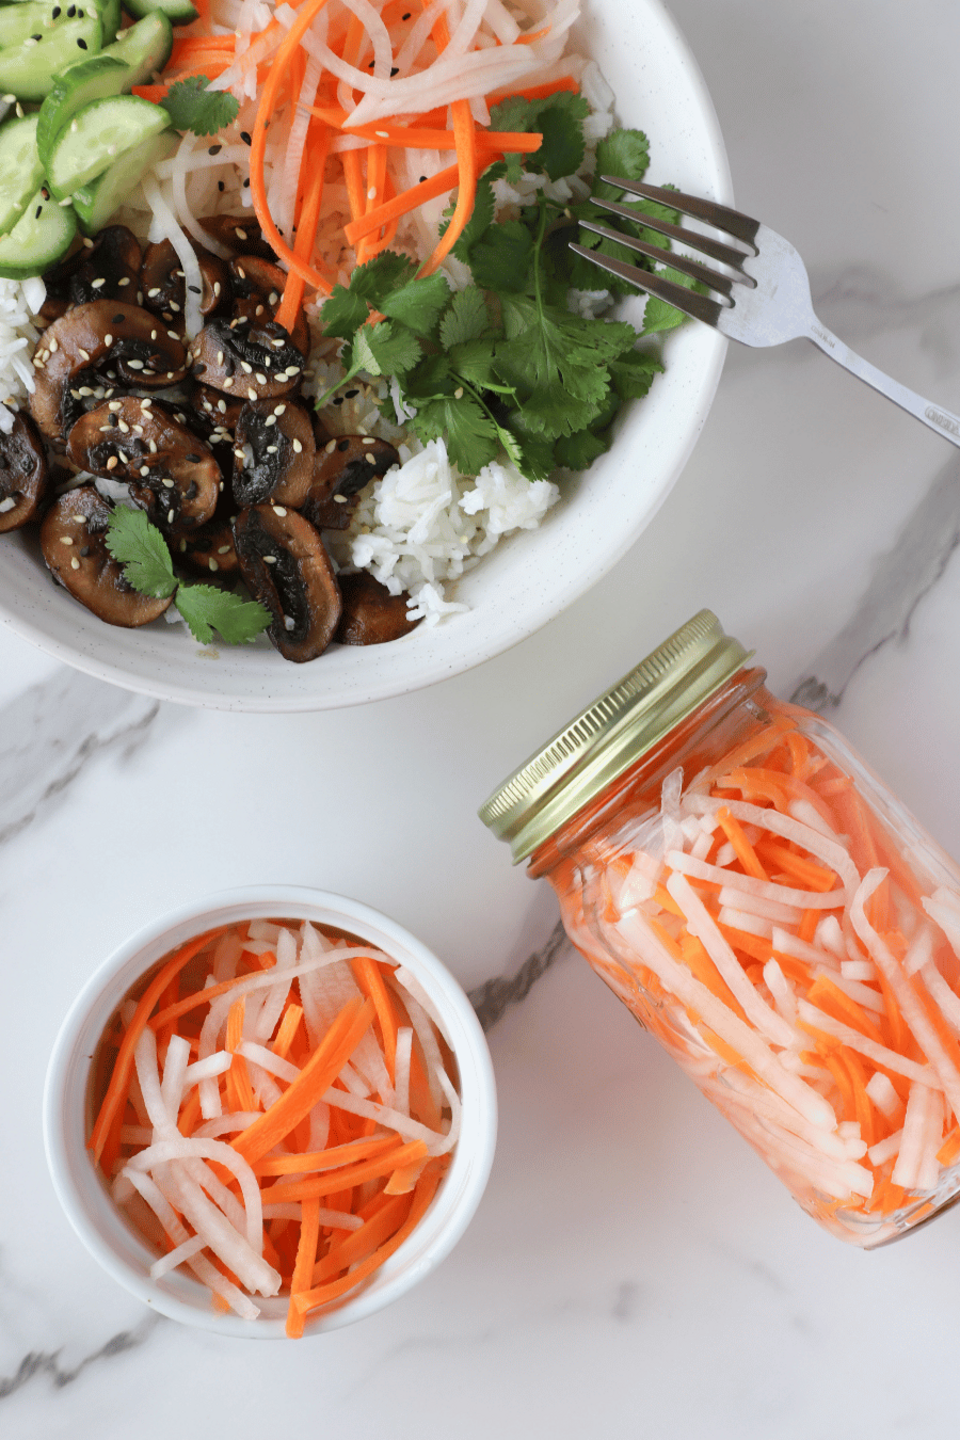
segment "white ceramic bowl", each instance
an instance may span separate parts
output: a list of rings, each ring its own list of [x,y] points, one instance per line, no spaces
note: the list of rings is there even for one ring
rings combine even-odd
[[[511,537],[460,583],[455,597],[472,608],[429,629],[423,624],[401,641],[373,647],[333,647],[315,662],[300,666],[282,661],[266,640],[244,647],[201,648],[181,627],[158,622],[139,632],[107,627],[52,584],[31,538],[4,537],[0,572],[0,618],[51,654],[92,675],[159,698],[221,709],[280,712],[336,708],[407,693],[462,672],[504,651],[537,630],[592,586],[631,548],[677,479],[703,426],[721,371],[726,341],[708,327],[691,323],[667,337],[664,374],[657,378],[649,396],[627,413],[612,449],[580,477],[566,484],[564,498],[538,531]],[[595,59],[616,94],[619,123],[646,131],[651,141],[650,179],[725,202],[732,200],[726,155],[712,103],[692,54],[659,0],[586,0],[573,48]]]
[[[466,995],[440,961],[410,933],[381,914],[353,900],[303,887],[264,886],[216,894],[203,906],[173,912],[140,931],[116,951],[93,976],[77,998],[60,1031],[49,1065],[44,1098],[44,1139],[53,1186],[70,1221],[89,1251],[120,1284],[167,1317],[221,1334],[250,1338],[283,1338],[283,1319],[248,1320],[214,1311],[208,1290],[188,1275],[173,1271],[158,1281],[150,1280],[149,1268],[156,1255],[115,1205],[84,1144],[91,1124],[92,1059],[100,1037],[125,994],[166,953],[209,928],[257,918],[306,920],[348,931],[379,948],[415,973],[441,1016],[459,1068],[462,1108],[461,1131],[449,1168],[432,1203],[417,1228],[361,1289],[307,1322],[307,1337],[355,1322],[395,1301],[443,1260],[463,1234],[483,1194],[493,1161],[497,1123],[495,1081],[486,1040]]]

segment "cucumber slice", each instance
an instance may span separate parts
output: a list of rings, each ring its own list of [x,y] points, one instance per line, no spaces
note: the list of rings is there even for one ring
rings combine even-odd
[[[98,0],[100,10],[103,33],[102,43],[104,47],[114,42],[120,28],[122,18],[121,5],[121,0]]]
[[[72,202],[83,231],[88,235],[94,235],[105,226],[146,171],[173,152],[179,143],[179,137],[174,131],[166,131],[152,137],[125,153],[101,176],[74,192]]]
[[[121,61],[101,54],[70,66],[56,82],[42,104],[39,112],[36,139],[37,148],[42,164],[46,167],[55,142],[74,114],[91,101],[119,94],[125,87],[130,68]]]
[[[140,18],[159,11],[165,13],[173,25],[187,25],[197,18],[198,13],[189,0],[125,0],[124,8],[131,14]]]
[[[0,277],[16,279],[42,274],[60,259],[70,247],[76,233],[77,223],[75,214],[71,207],[60,206],[54,199],[44,199],[43,192],[38,189],[31,198],[22,217],[10,233],[0,239]]]
[[[41,160],[47,165],[54,144],[74,114],[90,101],[129,92],[134,86],[142,83],[165,65],[172,50],[173,39],[171,23],[164,14],[158,12],[130,26],[115,43],[104,48],[99,55],[72,64],[56,81],[41,107],[37,138],[37,144]]]
[[[49,25],[37,24],[20,40],[8,41],[0,38],[0,92],[12,92],[19,100],[42,101],[52,88],[58,76],[76,61],[99,52],[102,44],[102,24],[98,10],[86,0],[83,6],[69,5],[74,15],[65,19],[68,12],[57,6],[38,6]],[[27,11],[34,12],[34,0],[25,3],[0,7],[0,32],[8,15],[18,16]],[[60,16],[52,18],[59,9]]]
[[[37,115],[31,115],[21,118],[13,118],[0,127],[0,234],[5,234],[13,229],[25,214],[27,203],[42,183],[44,172],[36,148]]]
[[[127,91],[138,85],[145,83],[154,73],[163,69],[169,59],[173,44],[172,26],[168,16],[161,11],[155,11],[138,21],[120,34],[114,44],[104,47],[103,55],[122,61],[130,67],[131,75],[122,90]]]
[[[54,144],[47,165],[47,177],[50,188],[57,199],[63,199],[107,170],[128,151],[168,128],[169,117],[163,108],[138,97],[119,96],[114,98],[95,100],[76,113]]]

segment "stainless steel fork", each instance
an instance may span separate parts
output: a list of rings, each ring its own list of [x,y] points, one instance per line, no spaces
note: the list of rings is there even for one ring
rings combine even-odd
[[[573,243],[571,249],[604,270],[674,305],[679,311],[712,326],[730,338],[754,347],[772,346],[800,336],[810,339],[829,357],[955,445],[960,446],[960,418],[905,387],[856,354],[818,320],[813,310],[806,266],[793,246],[770,228],[734,210],[681,192],[605,175],[603,180],[627,193],[656,202],[724,234],[724,241],[671,223],[627,205],[596,199],[592,202],[725,266],[717,271],[685,255],[584,220],[581,227],[703,283],[714,295],[700,294],[657,274]]]

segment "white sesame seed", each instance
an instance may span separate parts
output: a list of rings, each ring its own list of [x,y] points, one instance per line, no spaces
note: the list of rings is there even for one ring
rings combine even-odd
[[[75,570],[80,570],[80,560],[75,557],[71,559],[71,568]]]
[[[214,559],[210,558],[208,562],[208,566],[211,571],[216,572],[219,568],[218,562]]]
[[[302,443],[299,439],[294,439],[293,444],[294,452],[298,454],[302,453],[303,448]]]
[[[73,538],[68,536],[64,536],[60,538],[60,543],[71,547],[74,543]]]
[[[281,517],[286,517],[287,513],[287,509],[283,506],[275,505],[273,507],[274,513]]]

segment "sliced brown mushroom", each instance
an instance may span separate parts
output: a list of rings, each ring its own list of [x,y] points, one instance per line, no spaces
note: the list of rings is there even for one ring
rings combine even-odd
[[[281,399],[249,402],[243,407],[235,428],[233,479],[233,495],[239,507],[270,501],[298,508],[306,498],[312,484],[315,456],[315,444],[311,419],[306,410],[295,402]]]
[[[189,535],[181,535],[174,540],[173,551],[176,562],[195,573],[208,579],[212,577],[231,579],[239,577],[239,562],[234,541],[233,526],[238,510],[229,485],[225,485],[219,496],[213,517]]]
[[[216,215],[198,219],[199,226],[211,239],[235,253],[248,253],[272,261],[277,260],[274,251],[264,239],[258,222],[252,217]]]
[[[388,442],[369,436],[352,435],[331,438],[322,449],[317,450],[310,492],[300,508],[318,529],[344,529],[349,526],[359,493],[371,479],[380,477],[399,461],[398,451]]]
[[[366,571],[337,575],[342,597],[342,616],[334,637],[337,642],[352,645],[368,645],[392,642],[411,632],[420,622],[419,618],[412,620],[407,615],[409,596],[405,593],[392,596],[385,586]]]
[[[84,485],[60,497],[47,513],[39,531],[43,558],[51,572],[79,602],[107,623],[128,628],[133,628],[152,622],[169,607],[172,597],[154,598],[140,594],[127,583],[121,567],[108,553],[104,536],[113,508],[92,487]]]
[[[318,532],[301,515],[283,506],[261,505],[242,510],[234,522],[234,537],[243,579],[252,593],[274,616],[267,634],[285,659],[300,663],[314,659],[325,650],[333,637],[342,611],[338,582]]]
[[[178,256],[171,242],[166,239],[147,246],[140,269],[140,287],[144,307],[161,318],[165,323],[179,329],[183,325],[186,296],[185,280]],[[204,250],[198,250],[197,255],[202,281],[200,312],[205,317],[228,310],[232,299],[232,287],[228,265],[224,261]]]
[[[262,323],[274,317],[288,277],[276,264],[251,254],[243,254],[229,263],[234,294],[233,317],[243,317],[250,323]],[[300,308],[290,339],[295,347],[306,354],[310,349],[310,335],[305,313]]]
[[[19,411],[15,415],[10,433],[0,434],[0,534],[17,529],[34,519],[49,490],[49,467],[41,438],[34,421]]]
[[[80,468],[102,477],[129,483],[131,498],[162,528],[178,534],[202,525],[212,517],[220,491],[221,471],[209,448],[162,403],[146,398],[127,396],[106,402],[80,419],[70,431],[66,455]]]
[[[191,402],[194,409],[213,430],[234,431],[243,407],[248,401],[233,398],[219,390],[199,384],[194,384],[191,391]]]
[[[42,312],[49,319],[55,318],[70,306],[108,299],[137,303],[139,270],[141,259],[140,243],[129,229],[122,225],[110,225],[100,231],[94,239],[87,239],[43,276],[48,296]]]
[[[273,320],[251,322],[242,316],[229,321],[217,317],[204,326],[192,344],[192,375],[204,385],[222,391],[231,398],[250,400],[281,397],[294,391],[301,382],[306,352],[293,344],[287,331]]]
[[[30,401],[30,410],[42,433],[53,441],[65,437],[82,414],[110,396],[116,383],[153,389],[174,385],[184,378],[186,354],[182,342],[142,307],[109,300],[74,306],[44,331],[34,356],[35,389]]]

